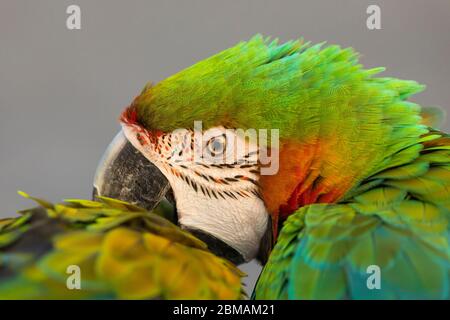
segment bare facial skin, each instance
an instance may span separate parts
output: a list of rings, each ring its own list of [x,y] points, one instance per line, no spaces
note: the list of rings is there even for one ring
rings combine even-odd
[[[259,167],[257,161],[258,152],[254,145],[222,127],[216,127],[203,131],[201,141],[197,137],[194,131],[184,130],[176,130],[170,133],[150,132],[137,125],[122,123],[123,132],[129,142],[157,167],[161,170],[171,185],[175,197],[180,225],[184,228],[205,232],[221,240],[241,254],[246,262],[256,257],[261,239],[267,229],[269,215],[259,192]]]

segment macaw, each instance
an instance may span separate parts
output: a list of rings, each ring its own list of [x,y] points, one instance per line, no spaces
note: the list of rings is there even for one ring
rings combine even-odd
[[[149,83],[121,115],[122,133],[130,144],[163,173],[169,182],[174,196],[179,224],[202,238],[205,234],[221,241],[236,252],[227,258],[236,263],[259,257],[265,264],[253,295],[257,299],[302,299],[449,298],[450,258],[448,224],[450,205],[450,136],[429,126],[437,114],[411,101],[409,97],[425,88],[416,82],[377,76],[384,68],[365,69],[358,63],[358,54],[352,49],[343,49],[338,46],[291,41],[281,44],[258,35],[202,61],[154,85]],[[245,130],[277,130],[280,139],[258,144],[241,133]],[[261,159],[264,150],[279,163],[276,172],[262,173],[268,164]],[[234,146],[240,141],[242,152],[238,155]],[[211,159],[201,151],[210,151]]]
[[[154,85],[149,83],[120,116],[121,130],[111,143],[98,167],[94,181],[94,199],[116,198],[151,212],[164,195],[174,204],[174,218],[184,234],[206,244],[220,266],[227,261],[237,264],[257,258],[265,265],[252,296],[256,299],[304,299],[449,298],[449,272],[450,260],[448,224],[450,205],[450,136],[431,127],[436,115],[408,99],[425,87],[415,82],[377,76],[384,68],[365,69],[358,63],[358,55],[351,49],[292,41],[282,44],[259,35],[197,63]],[[233,278],[235,297],[241,296],[240,275],[231,263],[224,268],[234,277],[220,277],[221,281]],[[69,250],[72,246],[70,237],[66,246],[55,243],[53,247]],[[93,204],[77,201],[74,205],[76,210]],[[30,270],[32,280],[44,271]],[[167,183],[162,179],[155,179],[155,174],[163,174]],[[52,215],[57,205],[46,209]],[[206,260],[199,259],[207,273]],[[107,232],[116,232],[122,228],[114,228]]]

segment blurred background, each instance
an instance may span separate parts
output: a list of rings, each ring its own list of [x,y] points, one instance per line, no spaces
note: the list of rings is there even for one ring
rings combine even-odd
[[[56,202],[66,197],[90,198],[92,182],[97,163],[107,145],[119,129],[118,115],[149,80],[156,82],[196,62],[258,33],[286,40],[302,37],[313,42],[325,42],[353,47],[362,54],[361,61],[367,67],[384,66],[388,69],[383,75],[415,80],[427,85],[427,90],[413,97],[415,101],[423,105],[439,106],[450,111],[450,0],[411,0],[381,1],[347,0],[343,1],[323,0],[233,0],[130,0],[126,1],[112,0],[1,0],[0,8],[0,217],[10,216],[19,210],[31,205],[15,193],[19,189]],[[81,8],[81,30],[69,30],[66,26],[66,8],[74,3]],[[381,10],[381,30],[369,30],[366,25],[368,5],[378,5]],[[249,275],[246,282],[250,293],[260,269],[254,262],[242,267]],[[443,126],[450,129],[448,117]]]

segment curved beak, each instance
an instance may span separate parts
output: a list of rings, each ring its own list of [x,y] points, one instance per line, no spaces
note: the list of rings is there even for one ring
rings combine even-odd
[[[136,149],[132,145],[120,131],[111,142],[99,163],[96,172],[93,185],[93,198],[99,195],[126,201],[149,210],[153,209],[164,197],[166,193],[171,189],[168,181],[158,168],[148,160]]]

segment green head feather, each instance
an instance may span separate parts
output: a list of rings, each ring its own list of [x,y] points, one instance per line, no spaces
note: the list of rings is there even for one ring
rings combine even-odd
[[[351,117],[354,111],[372,114],[380,113],[384,106],[396,99],[405,98],[414,93],[420,91],[423,87],[415,82],[392,79],[372,79],[373,75],[383,70],[383,68],[364,70],[358,63],[357,54],[351,49],[342,49],[337,46],[331,46],[321,49],[322,44],[312,46],[301,41],[292,41],[279,45],[276,40],[271,41],[258,35],[246,42],[242,42],[194,65],[162,81],[154,86],[147,86],[133,103],[137,108],[139,121],[148,128],[169,131],[179,128],[192,128],[194,121],[201,120],[205,128],[217,125],[224,125],[237,128],[278,128],[282,136],[289,137],[298,136],[300,132],[306,133],[310,131],[309,125],[320,120],[327,121],[326,114],[330,114],[329,121],[336,117],[331,114],[344,113]]]
[[[335,45],[325,47],[321,44],[313,45],[298,40],[281,44],[258,35],[248,41],[240,43],[198,63],[172,76],[153,86],[147,86],[132,104],[137,112],[137,121],[148,129],[157,129],[165,132],[180,128],[193,128],[195,121],[202,121],[204,129],[220,125],[232,128],[279,129],[280,138],[314,145],[318,141],[329,141],[340,140],[328,145],[346,155],[345,161],[350,163],[357,162],[368,173],[381,169],[392,154],[412,144],[428,130],[420,122],[420,106],[406,100],[413,94],[423,90],[424,86],[412,81],[374,77],[385,68],[364,69],[358,62],[358,55],[351,48],[343,49]]]

